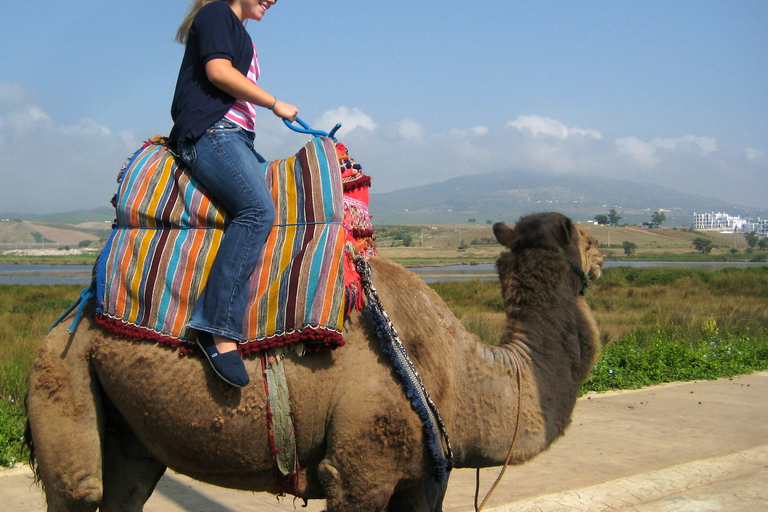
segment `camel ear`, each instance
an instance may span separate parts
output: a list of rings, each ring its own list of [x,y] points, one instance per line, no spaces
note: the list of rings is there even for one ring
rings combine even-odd
[[[493,225],[493,231],[496,238],[498,242],[502,245],[506,247],[511,248],[513,242],[515,237],[513,229],[501,222],[499,222]]]
[[[558,231],[558,236],[561,242],[564,246],[568,245],[571,241],[571,236],[573,232],[574,228],[571,220],[567,217],[562,217],[559,224]]]

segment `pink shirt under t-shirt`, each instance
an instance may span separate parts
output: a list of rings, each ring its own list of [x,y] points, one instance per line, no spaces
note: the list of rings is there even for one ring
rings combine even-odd
[[[238,99],[224,117],[235,124],[248,131],[255,132],[255,118],[256,112],[255,107],[252,103]],[[253,57],[248,72],[246,76],[255,84],[259,78],[260,72],[258,61],[258,55],[254,44],[253,51]]]

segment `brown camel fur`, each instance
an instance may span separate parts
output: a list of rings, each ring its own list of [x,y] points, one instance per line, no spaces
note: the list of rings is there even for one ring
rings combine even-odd
[[[73,335],[60,326],[50,333],[36,358],[29,380],[28,415],[38,472],[46,492],[49,511],[140,511],[166,467],[211,484],[237,489],[276,492],[265,422],[265,397],[259,357],[245,360],[253,384],[239,390],[228,386],[215,376],[205,360],[192,357],[180,358],[176,352],[151,344],[118,339],[84,319]],[[404,267],[383,259],[372,258],[373,280],[386,309],[445,422],[452,443],[455,467],[484,467],[502,464],[513,440],[518,413],[518,361],[522,406],[512,464],[523,463],[548,447],[567,427],[579,388],[597,358],[600,337],[583,295],[585,277],[597,279],[603,262],[594,239],[576,230],[569,219],[557,213],[526,216],[513,229],[500,223],[493,227],[497,238],[507,248],[497,262],[508,323],[500,347],[488,346],[466,331],[434,291]],[[297,445],[302,471],[299,495],[308,499],[327,499],[327,512],[427,510],[423,484],[433,471],[421,424],[409,403],[366,317],[354,313],[345,323],[345,346],[332,352],[302,357],[287,351],[284,364],[296,414]]]

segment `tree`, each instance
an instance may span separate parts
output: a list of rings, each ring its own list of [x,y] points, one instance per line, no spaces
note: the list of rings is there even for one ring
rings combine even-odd
[[[756,247],[758,243],[759,237],[756,231],[753,231],[746,234],[745,235],[745,239],[749,247],[752,248]]]
[[[759,240],[757,245],[760,250],[768,250],[768,237],[764,237]]]
[[[473,225],[478,221],[474,218],[470,218],[469,220],[468,218],[468,222]]]
[[[609,224],[609,219],[607,215],[595,215],[594,219],[598,225],[605,225]]]
[[[653,227],[660,227],[662,223],[666,221],[666,217],[664,213],[660,211],[656,211],[653,215],[652,217],[652,221],[651,222]]]
[[[624,241],[622,244],[624,251],[625,255],[630,256],[632,256],[637,248],[637,244],[633,242],[628,241]]]
[[[693,244],[695,249],[705,254],[709,254],[714,246],[711,239],[699,237],[693,240]]]
[[[619,221],[622,217],[615,209],[611,209],[608,214],[609,224],[612,226],[618,226]]]

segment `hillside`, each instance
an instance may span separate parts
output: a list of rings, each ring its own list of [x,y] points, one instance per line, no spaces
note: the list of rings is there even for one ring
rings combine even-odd
[[[668,226],[691,226],[693,212],[725,212],[746,217],[757,217],[761,212],[748,208],[659,186],[605,178],[569,176],[555,176],[522,172],[508,173],[490,173],[459,177],[433,184],[385,193],[375,193],[375,179],[370,202],[375,224],[387,224],[464,223],[473,218],[479,223],[491,221],[513,222],[523,214],[540,211],[557,211],[583,222],[593,220],[595,215],[606,213],[614,207],[622,216],[621,223],[638,224],[649,221],[655,211],[664,209]]]
[[[92,222],[77,224],[55,223],[46,223],[23,220],[0,221],[0,248],[4,250],[51,246],[64,246],[77,247],[83,245],[89,245],[100,241],[108,236],[111,230],[111,222]]]

